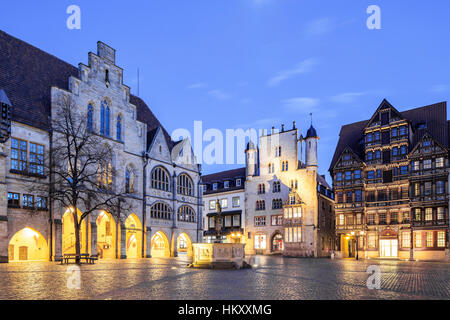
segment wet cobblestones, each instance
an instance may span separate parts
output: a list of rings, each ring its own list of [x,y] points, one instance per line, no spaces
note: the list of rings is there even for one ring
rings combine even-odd
[[[197,299],[233,299],[238,300],[261,299],[285,299],[289,300],[316,299],[450,299],[450,263],[440,263],[371,260],[365,261],[317,259],[294,259],[290,258],[260,256],[251,258],[251,263],[257,265],[253,269],[235,270],[211,270],[187,268],[188,259],[182,257],[169,259],[156,258],[141,260],[125,260],[101,261],[94,265],[81,265],[81,290],[67,288],[67,267],[52,263],[14,263],[0,265],[0,299]],[[369,275],[366,271],[369,265],[378,265],[381,269],[381,290],[371,290],[367,288],[366,282]]]

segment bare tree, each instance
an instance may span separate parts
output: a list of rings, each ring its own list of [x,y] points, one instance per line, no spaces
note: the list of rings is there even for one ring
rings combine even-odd
[[[121,179],[117,179],[117,172],[112,164],[113,150],[106,142],[104,138],[93,132],[86,113],[80,113],[78,108],[70,96],[61,96],[55,113],[52,119],[52,143],[48,154],[48,158],[42,161],[45,168],[45,174],[49,176],[49,198],[53,204],[69,209],[73,216],[75,235],[75,251],[77,256],[76,263],[80,263],[80,231],[83,220],[96,211],[104,210],[110,213],[118,222],[122,221],[121,212],[127,212],[130,208],[126,200],[121,197],[122,188],[113,186],[118,184]],[[82,213],[78,214],[80,208]]]

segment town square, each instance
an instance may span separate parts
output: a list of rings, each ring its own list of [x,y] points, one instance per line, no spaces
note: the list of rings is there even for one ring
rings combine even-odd
[[[83,1],[76,4],[30,4],[33,9],[19,15],[18,3],[8,3],[0,27],[0,300],[269,300],[288,301],[311,300],[449,300],[450,296],[450,192],[450,122],[447,103],[450,93],[448,48],[434,50],[450,28],[448,19],[440,19],[450,7],[446,1],[406,8],[415,21],[428,21],[426,26],[410,23],[400,3],[342,4],[329,1],[300,3],[281,0],[191,0],[181,4],[156,1],[111,4]],[[183,305],[178,315],[217,316],[213,307]],[[269,315],[270,307],[260,305],[246,311]],[[33,10],[48,17],[33,25]]]

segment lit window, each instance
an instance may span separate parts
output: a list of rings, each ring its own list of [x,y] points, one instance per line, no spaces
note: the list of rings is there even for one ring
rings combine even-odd
[[[410,236],[410,232],[402,232],[402,247],[405,248],[410,248],[411,241]]]
[[[428,160],[424,160],[423,165],[424,165],[424,169],[431,169],[432,167],[432,160],[430,159],[426,159]]]
[[[376,235],[372,234],[369,234],[368,237],[368,247],[371,248],[376,248]]]
[[[415,161],[413,162],[412,162],[411,166],[411,170],[414,171],[418,171],[420,168],[420,163],[419,161]]]
[[[422,246],[422,234],[420,232],[416,232],[418,233],[415,233],[415,247],[417,248],[421,248]]]
[[[237,187],[241,186],[241,179],[237,179],[236,182],[236,186],[239,186]]]
[[[228,208],[228,199],[225,198],[220,200],[221,208]]]
[[[436,167],[439,168],[440,168],[444,167],[444,158],[442,157],[440,157],[436,159]]]
[[[425,213],[425,221],[431,221],[433,220],[432,209],[433,208],[426,208]]]
[[[258,216],[260,217],[255,217],[254,219],[254,223],[255,227],[259,227],[267,225],[266,224],[266,217],[264,216]]]
[[[427,247],[431,247],[435,246],[433,244],[433,232],[426,232],[426,245]]]
[[[441,231],[440,230],[437,234],[437,246],[440,247],[445,247],[445,232]]]
[[[254,246],[255,249],[264,250],[266,249],[266,235],[257,235],[259,234],[255,235]]]
[[[421,215],[421,210],[420,208],[416,208],[414,211],[414,217],[415,221],[420,221],[422,220]]]
[[[444,220],[444,216],[445,208],[443,207],[438,207],[437,210],[437,220]]]
[[[131,168],[127,168],[125,174],[125,192],[129,194],[133,194],[135,191],[135,177],[134,172]]]
[[[210,200],[209,203],[209,209],[211,210],[215,210],[216,208],[216,201],[214,200]]]
[[[213,190],[217,190],[218,189],[218,185],[219,184],[215,183],[213,185]]]

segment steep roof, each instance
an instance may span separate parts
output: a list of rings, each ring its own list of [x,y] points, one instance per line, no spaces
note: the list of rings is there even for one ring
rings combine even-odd
[[[414,131],[414,140],[412,143],[412,148],[420,140],[425,132],[429,132],[434,138],[444,146],[449,147],[449,133],[450,135],[449,121],[447,121],[447,102],[442,102],[400,112],[401,116],[410,121],[412,127]],[[340,136],[329,170],[332,170],[345,148],[348,147],[354,151],[361,159],[364,159],[364,144],[362,142],[364,138],[364,129],[370,120],[366,120],[346,125],[341,127]],[[421,123],[426,123],[427,127],[426,130],[417,130],[417,125]]]
[[[67,90],[70,76],[79,77],[78,68],[58,58],[35,47],[0,30],[0,88],[4,89],[13,106],[12,120],[45,130],[50,127],[51,87],[56,87]],[[130,94],[130,103],[137,106],[137,119],[147,124],[148,132],[162,125],[158,120],[144,101],[138,97]],[[166,130],[162,128],[170,148],[172,147],[172,142]]]
[[[246,175],[246,168],[244,167],[245,168],[241,168],[230,170],[224,171],[211,174],[202,176],[202,179],[203,183],[210,183],[228,180],[230,180],[241,177],[245,177]]]

